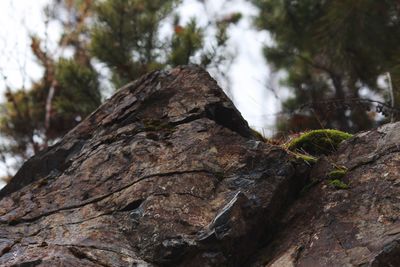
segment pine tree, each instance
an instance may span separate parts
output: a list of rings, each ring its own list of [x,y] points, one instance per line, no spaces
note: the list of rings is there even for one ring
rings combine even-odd
[[[95,8],[95,22],[92,30],[91,55],[107,66],[112,74],[112,83],[117,88],[149,71],[193,63],[207,67],[213,64],[220,64],[230,55],[226,55],[227,37],[227,29],[229,25],[237,22],[241,18],[239,13],[231,14],[231,18],[227,20],[226,17],[210,21],[207,27],[200,27],[194,18],[185,25],[181,24],[179,14],[176,13],[176,9],[181,2],[176,0],[155,0],[151,1],[139,0],[107,0],[99,1]],[[205,31],[210,28],[216,28],[216,34],[213,39],[215,44],[211,49],[204,49]],[[172,35],[160,37],[160,29],[162,25],[168,24],[168,20],[172,20]]]
[[[52,21],[57,20],[63,27],[57,51],[50,51],[46,44],[47,40],[43,40],[36,36],[31,36],[31,49],[37,61],[44,69],[42,78],[34,82],[31,88],[24,88],[16,90],[6,89],[6,102],[2,104],[2,111],[0,115],[0,128],[1,136],[5,142],[1,150],[2,155],[15,157],[19,160],[23,160],[52,144],[61,136],[96,108],[102,102],[99,87],[98,75],[91,63],[87,49],[88,43],[86,21],[90,15],[91,1],[65,1],[46,8],[47,25]],[[72,57],[66,58],[62,52],[66,50],[72,53]],[[61,12],[65,16],[59,16]]]
[[[274,45],[265,48],[265,57],[275,70],[285,70],[287,75],[282,84],[292,89],[293,96],[282,103],[283,111],[287,114],[279,118],[278,125],[281,130],[287,131],[292,129],[301,130],[313,128],[330,127],[354,132],[370,128],[376,122],[367,110],[370,106],[367,102],[360,100],[360,92],[363,88],[380,95],[387,97],[387,88],[381,88],[378,84],[378,78],[388,72],[392,73],[394,91],[400,91],[399,74],[400,50],[398,45],[400,41],[400,4],[394,0],[373,1],[369,0],[351,1],[337,1],[253,0],[261,12],[257,19],[258,28],[269,30],[274,41]],[[397,95],[396,104],[400,106],[400,97]],[[301,109],[304,104],[308,104],[306,108]]]
[[[206,26],[200,27],[194,18],[184,26],[176,11],[182,1],[177,0],[105,0],[101,1],[89,0],[54,0],[45,8],[47,19],[45,24],[56,23],[61,26],[62,30],[56,51],[50,51],[47,45],[47,40],[31,35],[31,49],[38,62],[44,69],[43,76],[29,88],[16,89],[7,88],[6,96],[7,101],[1,104],[0,115],[0,126],[1,138],[5,141],[0,149],[2,159],[13,157],[21,161],[52,144],[100,105],[102,98],[101,90],[104,84],[111,84],[115,89],[150,71],[168,68],[178,65],[194,63],[207,67],[220,64],[230,56],[226,52],[228,36],[227,31],[230,25],[239,21],[241,17],[240,12],[211,20]],[[214,45],[204,48],[206,31],[212,27],[216,35],[211,38]],[[105,82],[100,70],[105,65],[111,74],[110,80]],[[161,28],[169,25],[171,31],[161,32]]]

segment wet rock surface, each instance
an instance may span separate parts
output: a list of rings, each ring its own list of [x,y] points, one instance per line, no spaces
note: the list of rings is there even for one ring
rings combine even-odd
[[[400,266],[400,212],[400,123],[386,125],[376,130],[358,135],[342,144],[336,154],[321,158],[313,167],[294,159],[283,149],[259,140],[227,97],[206,72],[196,67],[180,67],[167,72],[154,72],[120,89],[116,94],[54,146],[27,161],[10,183],[0,193],[0,266],[280,266]],[[347,171],[342,181],[350,186],[348,190],[339,190],[331,186],[325,176],[336,166],[346,167]],[[306,186],[312,179],[314,186]]]

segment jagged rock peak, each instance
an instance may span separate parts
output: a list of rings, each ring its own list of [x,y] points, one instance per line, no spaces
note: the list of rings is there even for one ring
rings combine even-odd
[[[12,180],[0,193],[0,266],[249,266],[271,266],[275,267],[298,266],[400,266],[400,211],[399,207],[400,183],[400,123],[388,124],[374,130],[359,134],[341,143],[335,153],[314,158],[289,154],[285,149],[262,142],[253,132],[230,101],[212,78],[202,69],[193,66],[176,68],[166,72],[153,72],[124,87],[54,146],[40,153],[26,162]]]
[[[284,150],[260,142],[231,102],[208,74],[198,67],[180,67],[167,72],[154,72],[122,88],[110,99],[62,139],[59,143],[29,160],[1,193],[0,210],[1,235],[0,246],[0,265],[56,266],[60,264],[72,266],[240,266],[249,260],[255,249],[272,236],[278,216],[301,187],[302,177],[295,176],[295,165]]]

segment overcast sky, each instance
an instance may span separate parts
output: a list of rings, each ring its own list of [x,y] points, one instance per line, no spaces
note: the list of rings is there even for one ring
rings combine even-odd
[[[232,85],[232,92],[236,106],[251,126],[267,133],[271,131],[274,117],[270,115],[275,114],[277,107],[277,101],[271,93],[265,89],[265,85],[269,77],[269,70],[262,53],[262,49],[263,45],[270,41],[267,32],[256,31],[252,25],[252,18],[257,15],[257,9],[247,1],[243,0],[233,0],[229,1],[217,0],[208,0],[208,17],[223,12],[227,14],[234,12],[241,12],[244,16],[237,26],[231,27],[230,34],[230,45],[236,52],[236,59],[231,69],[230,74]],[[196,0],[185,0],[180,12],[187,20],[194,16],[201,22],[206,23],[207,18],[204,14],[204,9],[200,3]]]
[[[227,13],[238,11],[242,13],[244,17],[239,24],[231,28],[231,46],[237,55],[229,74],[232,84],[232,92],[235,104],[250,125],[258,130],[267,134],[271,133],[274,117],[278,104],[273,95],[265,89],[269,73],[268,67],[262,55],[262,46],[269,41],[268,34],[264,32],[257,32],[251,27],[252,19],[258,11],[245,0],[208,0],[207,10],[209,16],[213,16],[222,10]],[[36,64],[30,50],[29,33],[34,33],[44,37],[45,31],[43,7],[50,0],[0,0],[0,49],[0,99],[3,100],[3,93],[6,83],[12,88],[29,87],[31,81],[40,78],[42,71]],[[196,16],[200,23],[206,23],[204,7],[195,0],[185,0],[180,10],[183,19],[187,20]],[[48,32],[50,39],[57,40],[58,29],[53,27]],[[0,174],[3,172],[0,165]],[[221,5],[226,2],[225,6]]]

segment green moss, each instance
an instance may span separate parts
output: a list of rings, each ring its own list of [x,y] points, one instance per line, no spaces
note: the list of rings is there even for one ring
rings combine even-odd
[[[349,184],[348,186],[347,184],[343,182],[338,179],[333,179],[335,180],[331,180],[330,179],[329,184],[332,186],[337,189],[347,189],[349,188]]]
[[[341,142],[348,139],[352,137],[352,135],[338,130],[323,129],[306,132],[299,137],[294,139],[286,145],[289,150],[296,152],[305,152],[311,155],[320,155],[325,154],[325,155],[335,152]]]
[[[262,134],[255,130],[251,128],[250,129],[251,131],[254,137],[255,137],[259,140],[265,142],[266,140],[266,139]]]
[[[316,180],[311,179],[311,181],[303,187],[301,191],[300,190],[300,195],[304,195],[306,193],[313,187],[319,183],[319,182],[320,181]]]
[[[317,162],[318,158],[314,157],[313,156],[299,153],[293,153],[297,160],[298,159],[303,160],[305,162],[310,165],[315,164]]]
[[[144,129],[147,131],[160,131],[164,130],[168,131],[172,131],[173,126],[170,123],[161,121],[159,120],[150,120],[146,119],[142,121],[144,126]]]
[[[341,168],[337,168],[332,171],[328,173],[328,178],[333,179],[339,179],[339,180],[343,178],[347,172],[347,169],[342,167]]]

